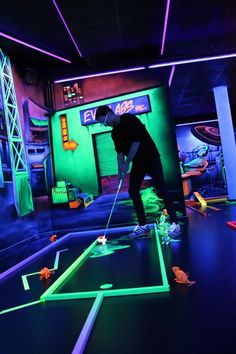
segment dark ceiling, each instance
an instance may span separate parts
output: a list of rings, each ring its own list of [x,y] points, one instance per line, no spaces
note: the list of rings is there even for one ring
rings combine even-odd
[[[0,7],[0,32],[67,59],[71,61],[71,65],[62,61],[24,46],[0,35],[0,46],[15,62],[26,67],[39,69],[47,77],[53,80],[59,78],[119,69],[141,65],[148,65],[154,63],[233,53],[236,52],[236,0],[170,0],[169,14],[163,55],[161,55],[162,37],[166,10],[167,0],[59,0],[43,0],[39,1],[17,0],[1,0]],[[207,115],[214,118],[215,112],[214,98],[212,92],[213,87],[217,85],[228,85],[230,89],[230,96],[232,100],[232,107],[236,107],[236,58],[231,58],[176,66],[170,90],[174,117],[178,120],[188,116],[200,117]],[[146,70],[153,70],[167,82],[172,67]],[[77,50],[62,21],[56,9],[56,4],[60,10],[79,50]]]

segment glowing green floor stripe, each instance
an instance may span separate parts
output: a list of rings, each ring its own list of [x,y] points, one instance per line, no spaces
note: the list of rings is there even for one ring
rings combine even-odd
[[[41,302],[42,301],[39,300],[32,302],[21,305],[7,309],[0,312],[0,315],[6,313],[20,309],[31,306],[37,304]]]
[[[60,253],[63,252],[70,250],[68,249],[65,249],[57,251],[54,263],[54,266],[52,270],[58,270],[59,262]]]
[[[165,267],[163,256],[161,248],[160,240],[158,232],[156,225],[155,223],[154,225],[155,233],[157,245],[158,252],[160,265],[161,270],[161,274],[163,283],[163,285],[165,285],[169,286]]]
[[[75,262],[73,262],[69,268],[53,283],[51,287],[48,288],[46,292],[42,294],[40,298],[42,300],[40,301],[45,301],[45,297],[52,294],[64,281],[74,270],[89,254],[97,244],[97,238],[82,254],[81,256],[77,258]]]
[[[27,275],[22,275],[22,279],[24,290],[28,290],[30,289],[29,284],[27,278],[29,276],[36,275],[40,273],[41,272],[33,272],[35,273],[25,274]]]
[[[24,290],[28,290],[30,289],[27,277],[35,275],[39,275],[41,273],[39,272],[33,272],[35,273],[25,274],[27,275],[22,275],[22,279]],[[54,263],[54,267],[52,269],[48,269],[51,271],[58,270],[59,261],[60,253],[63,252],[67,251],[69,249],[62,249],[64,250],[57,251]]]
[[[99,298],[105,297],[135,295],[157,293],[164,292],[168,292],[170,289],[168,282],[162,251],[159,237],[156,225],[154,225],[155,233],[161,273],[163,284],[154,286],[133,288],[123,289],[116,289],[93,291],[81,292],[58,294],[52,294],[67,278],[74,270],[90,253],[97,244],[97,240],[94,241],[75,262],[71,264],[71,265],[55,282],[41,297],[39,300],[18,306],[7,309],[0,312],[2,314],[20,309],[34,305],[39,303],[42,301],[67,300],[75,299],[94,298],[98,297]],[[56,257],[54,265],[56,267],[58,267],[58,257]],[[29,275],[39,274],[37,273],[39,272],[28,274]]]
[[[41,301],[66,300],[73,299],[92,298],[97,296],[101,292],[99,291],[75,292],[76,293],[53,294],[55,291],[77,266],[78,264],[82,262],[97,244],[97,240],[96,240],[63,274],[57,280],[41,297]],[[159,258],[160,268],[162,280],[163,284],[154,286],[141,287],[124,289],[115,289],[107,290],[103,291],[104,296],[121,296],[134,295],[155,293],[164,292],[168,292],[170,289],[167,278],[163,256],[161,246],[157,229],[155,224],[154,226],[155,234],[156,237],[157,251]]]
[[[104,290],[102,291],[105,298],[106,297],[121,296],[136,295],[147,294],[164,292],[168,292],[169,290],[169,285],[159,285],[157,286],[144,287],[134,288],[120,289]],[[69,293],[53,294],[45,296],[45,301],[66,300],[78,299],[89,298],[93,298],[97,296],[101,291],[91,291],[87,292],[79,292]]]

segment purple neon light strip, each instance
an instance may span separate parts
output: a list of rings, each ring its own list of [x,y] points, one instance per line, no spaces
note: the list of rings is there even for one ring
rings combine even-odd
[[[73,43],[75,47],[81,58],[82,58],[82,54],[77,45],[69,28],[59,8],[55,0],[52,0],[53,3],[63,23]]]
[[[175,66],[174,64],[171,68],[171,70],[168,82],[168,86],[170,87],[171,85],[175,70]]]
[[[24,266],[36,258],[40,256],[40,255],[54,247],[59,245],[60,243],[65,241],[71,234],[67,234],[55,242],[45,247],[39,251],[28,257],[23,260],[5,271],[0,274],[0,280],[1,280],[9,276],[20,269],[20,268]]]
[[[170,4],[170,0],[167,0],[166,9],[165,18],[163,31],[162,42],[161,50],[161,54],[162,56],[164,52],[165,40],[166,35],[168,20],[169,12]]]
[[[165,62],[149,65],[147,67],[143,66],[125,69],[123,70],[119,70],[107,72],[98,73],[87,75],[83,75],[75,77],[62,79],[58,80],[55,80],[54,83],[60,83],[72,81],[80,79],[83,79],[95,77],[109,75],[127,72],[134,71],[143,70],[147,68],[149,69],[165,67],[180,65],[194,63],[207,61],[225,59],[231,58],[235,58],[236,57],[236,53],[230,53],[232,54],[227,54],[214,56],[195,58],[192,59],[178,60],[170,62]]]
[[[84,79],[89,78],[102,76],[115,74],[127,72],[142,70],[146,69],[145,66],[138,66],[140,67],[136,67],[125,69],[113,71],[99,73],[95,74],[85,75],[74,77],[66,79],[67,78],[54,81],[54,83],[59,83],[72,81],[80,79]]]
[[[71,63],[71,61],[65,58],[59,56],[47,51],[37,47],[13,37],[2,32],[0,32],[0,36],[1,36],[8,39],[20,44],[45,54],[49,56],[53,57],[59,60],[69,63]]]
[[[0,274],[0,281],[14,273],[16,271],[17,271],[22,267],[39,256],[45,252],[58,245],[66,240],[70,237],[77,237],[78,235],[82,237],[82,236],[86,237],[88,235],[88,231],[83,231],[81,232],[74,232],[66,234],[66,235],[59,239],[55,242],[49,245],[37,252],[18,263]],[[90,236],[94,235],[95,236],[98,234],[102,234],[105,230],[106,229],[102,229],[98,230],[93,230],[89,232]],[[118,229],[121,230],[127,230],[127,227],[122,227]],[[109,229],[115,233],[116,229]],[[131,232],[131,227],[130,230]]]
[[[103,300],[103,292],[99,292],[97,296],[89,314],[81,332],[73,350],[72,354],[81,354],[83,353],[90,334],[94,323],[101,305]]]
[[[235,58],[236,57],[236,53],[232,53],[230,54],[226,54],[213,56],[205,57],[194,58],[192,59],[178,60],[170,62],[166,62],[154,64],[147,66],[149,69],[156,68],[167,67],[175,65],[180,65],[194,63],[207,61],[218,60],[222,59]]]
[[[190,123],[188,122],[189,123],[176,124],[176,126],[184,126],[188,125],[188,126],[190,125],[202,123],[216,122],[219,120],[215,119],[213,119],[211,120],[199,121],[195,122],[195,121]]]

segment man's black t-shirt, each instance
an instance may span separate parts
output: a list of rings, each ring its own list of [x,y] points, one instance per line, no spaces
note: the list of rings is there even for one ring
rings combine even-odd
[[[130,147],[133,142],[140,142],[139,148],[133,162],[140,161],[140,160],[152,158],[158,155],[159,157],[159,153],[154,142],[145,127],[137,117],[131,114],[127,113],[120,116],[120,121],[119,125],[114,127],[112,131],[112,138],[115,145],[115,149],[117,153],[122,153],[127,156],[129,152]]]

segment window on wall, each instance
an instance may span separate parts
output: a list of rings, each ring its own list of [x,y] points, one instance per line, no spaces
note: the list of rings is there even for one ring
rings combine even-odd
[[[69,84],[63,85],[63,95],[64,105],[68,105],[75,104],[83,103],[83,97],[81,88],[78,83],[72,83],[74,84]]]

